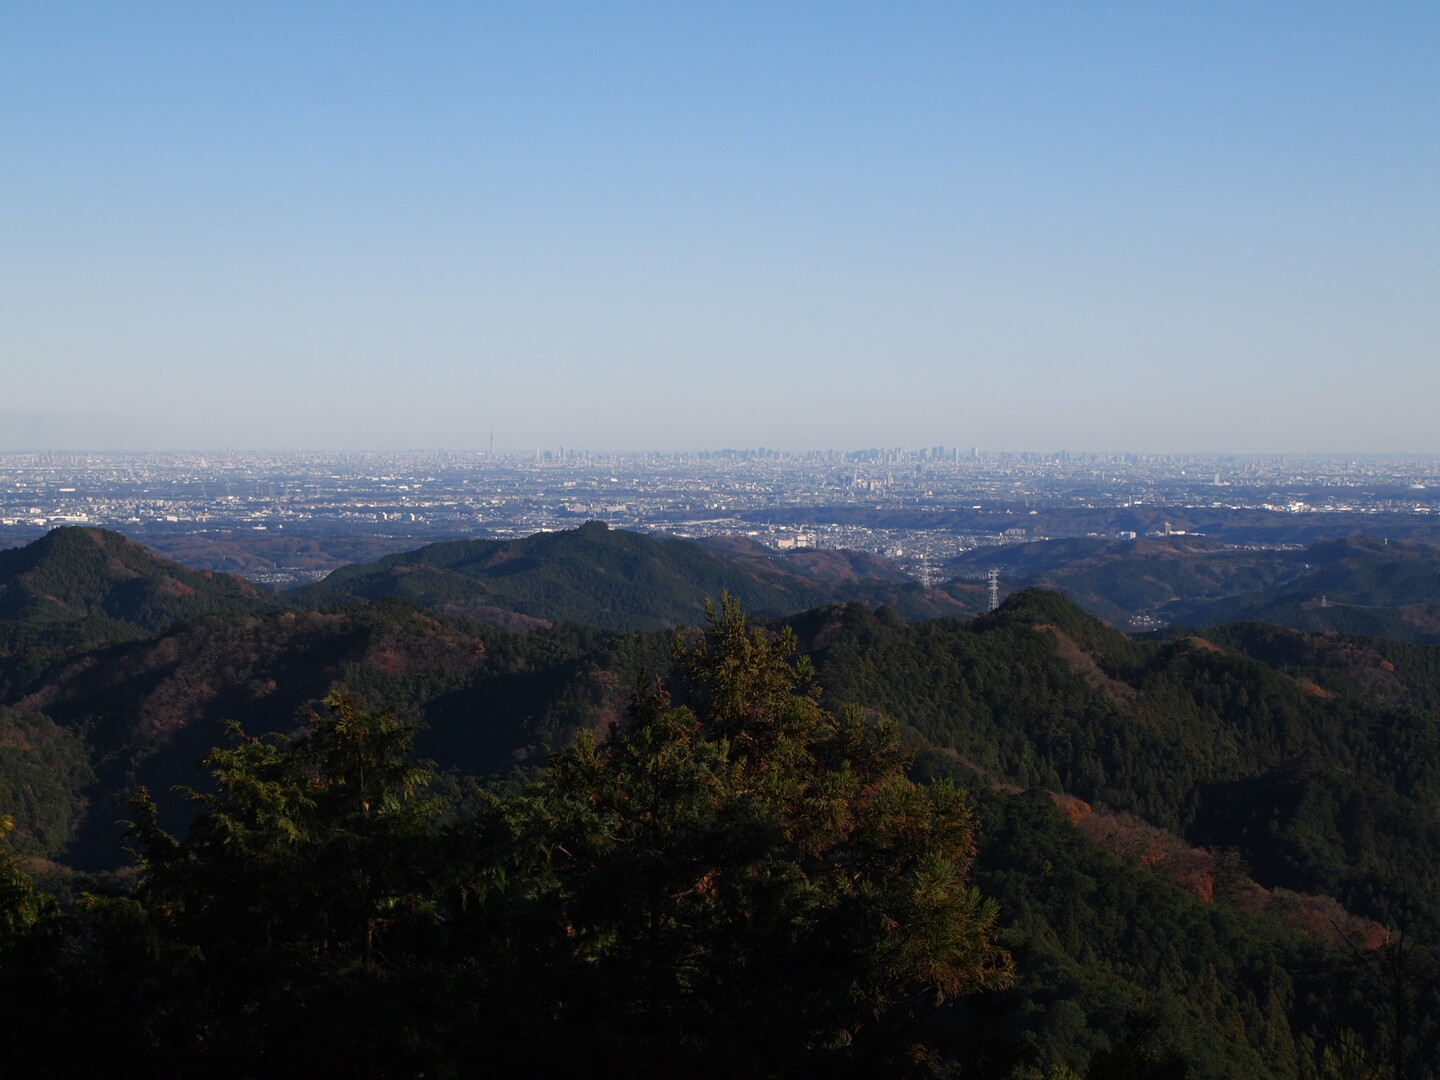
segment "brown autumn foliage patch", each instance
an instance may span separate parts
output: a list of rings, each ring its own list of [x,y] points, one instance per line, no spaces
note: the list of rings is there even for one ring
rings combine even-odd
[[[1147,868],[1208,904],[1220,899],[1250,911],[1273,917],[1313,939],[1332,946],[1351,945],[1368,950],[1380,949],[1389,939],[1389,930],[1375,921],[1350,913],[1332,897],[1296,893],[1282,888],[1267,889],[1248,877],[1235,859],[1189,845],[1180,836],[1151,825],[1131,814],[1094,807],[1073,795],[1051,793],[1056,805],[1090,840],[1111,853]]]
[[[1139,694],[1135,688],[1106,674],[1091,654],[1080,646],[1076,641],[1059,628],[1049,624],[1038,624],[1033,628],[1038,632],[1048,634],[1057,641],[1057,653],[1072,670],[1079,674],[1096,690],[1107,695],[1113,700],[1122,702],[1134,699]]]

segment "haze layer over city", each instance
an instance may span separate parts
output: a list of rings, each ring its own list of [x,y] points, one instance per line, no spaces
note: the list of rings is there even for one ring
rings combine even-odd
[[[342,562],[447,539],[522,536],[602,519],[613,527],[691,537],[721,535],[749,537],[781,552],[804,547],[849,548],[883,555],[919,579],[944,575],[944,561],[977,547],[1061,537],[1201,533],[1226,543],[1286,545],[1326,535],[1423,535],[1440,511],[1440,460],[1376,456],[1339,458],[1005,452],[937,447],[785,452],[765,448],[610,454],[556,447],[521,455],[447,452],[296,454],[0,454],[0,542],[24,544],[56,526],[85,525],[115,529],[203,569],[230,570],[283,586],[315,579]]]

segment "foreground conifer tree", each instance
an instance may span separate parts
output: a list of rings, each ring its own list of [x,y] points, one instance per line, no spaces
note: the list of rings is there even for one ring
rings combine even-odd
[[[412,728],[391,712],[366,712],[344,693],[326,699],[323,713],[302,713],[300,734],[251,737],[232,727],[234,745],[212,751],[203,762],[216,782],[214,793],[191,795],[203,808],[183,841],[164,833],[148,792],[131,801],[141,878],[132,897],[95,897],[90,906],[96,925],[115,927],[118,951],[100,935],[102,970],[110,981],[130,980],[155,996],[136,1003],[147,1013],[137,1032],[154,1029],[135,1051],[200,1076],[290,1074],[334,1069],[356,1076],[418,1075],[446,1053],[430,1039],[424,1005],[404,1000],[412,982],[407,975],[441,959],[433,871],[438,838],[425,796],[431,770],[411,757]]]
[[[821,708],[807,660],[796,658],[793,637],[750,628],[736,603],[726,598],[699,643],[676,648],[683,681],[678,703],[658,681],[636,691],[630,728],[601,742],[588,735],[553,760],[550,778],[523,798],[498,803],[470,836],[479,857],[465,888],[471,919],[489,940],[498,990],[490,1008],[505,1015],[516,1057],[502,1052],[505,1069],[576,1075],[799,1075],[928,1072],[942,1056],[926,1039],[926,1017],[947,997],[1009,984],[1009,959],[994,943],[996,908],[966,882],[974,848],[974,820],[958,792],[946,783],[923,787],[908,781],[896,729],[850,712],[837,718]]]

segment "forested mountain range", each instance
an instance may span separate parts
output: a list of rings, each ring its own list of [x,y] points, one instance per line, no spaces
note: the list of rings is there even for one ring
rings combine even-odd
[[[800,659],[813,668],[817,713],[893,726],[915,782],[963,788],[977,823],[973,884],[999,904],[995,942],[1013,958],[1014,983],[904,1013],[928,1051],[905,1066],[976,1076],[1281,1076],[1434,1074],[1437,1026],[1435,950],[1440,922],[1440,649],[1421,643],[1303,632],[1253,622],[1132,640],[1079,608],[1070,597],[1029,589],[987,616],[908,621],[893,607],[855,601],[783,611],[766,620],[763,641],[788,628]],[[171,789],[186,784],[212,800],[227,793],[225,772],[195,766],[214,747],[236,746],[227,719],[251,741],[268,731],[305,732],[307,712],[338,691],[357,713],[415,725],[416,754],[437,764],[432,824],[519,819],[526,783],[555,784],[546,749],[606,746],[636,725],[637,679],[665,678],[664,710],[713,710],[689,629],[677,662],[675,624],[705,625],[706,616],[664,618],[659,600],[640,630],[588,626],[571,614],[524,634],[430,607],[502,596],[487,571],[515,563],[510,579],[550,580],[543,541],[566,550],[552,576],[592,583],[614,576],[664,586],[675,566],[709,567],[710,555],[592,527],[513,546],[450,545],[354,571],[329,598],[261,597],[222,577],[188,579],[104,534],[72,529],[1,561],[0,712],[0,812],[15,823],[4,843],[65,895],[109,890],[66,871],[119,872],[129,860],[120,819],[138,820],[121,799],[153,792],[153,828],[181,837],[220,803],[197,803]],[[397,956],[385,994],[453,969],[417,945],[413,970]],[[667,856],[721,860],[740,834],[705,831],[708,853]],[[634,1053],[639,1035],[612,1016],[613,1053]],[[863,1070],[859,1050],[829,1049],[832,1071]],[[794,1071],[808,1050],[772,1041],[766,1050]],[[429,577],[444,584],[403,595],[382,583]],[[752,599],[795,589],[755,572]],[[538,1014],[521,1019],[512,1001],[507,1021],[543,1037]],[[807,701],[802,676],[776,700]],[[1340,566],[1372,549],[1363,541],[1327,565]],[[0,934],[0,984],[15,961]],[[680,1048],[669,1064],[705,1072]],[[1405,575],[1376,571],[1377,591]],[[56,988],[55,1010],[77,1007]],[[426,898],[439,918],[449,898]],[[381,1075],[417,1075],[412,1063]]]

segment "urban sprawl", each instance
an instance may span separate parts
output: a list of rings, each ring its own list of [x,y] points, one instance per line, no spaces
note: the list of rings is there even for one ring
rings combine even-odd
[[[1391,457],[1328,457],[990,452],[936,448],[787,452],[765,449],[662,453],[598,453],[561,448],[518,454],[475,452],[225,453],[12,453],[0,455],[0,547],[26,543],[58,525],[109,527],[146,543],[192,537],[371,535],[398,549],[453,538],[511,538],[602,519],[613,527],[683,536],[732,535],[748,537],[782,551],[802,547],[849,548],[883,555],[919,578],[950,557],[978,547],[1047,538],[1030,520],[1050,511],[1086,509],[1260,510],[1273,512],[1429,515],[1440,511],[1440,460]],[[250,576],[283,585],[323,576],[324,570],[289,568],[279,558],[249,568]],[[957,512],[991,511],[982,524]]]

